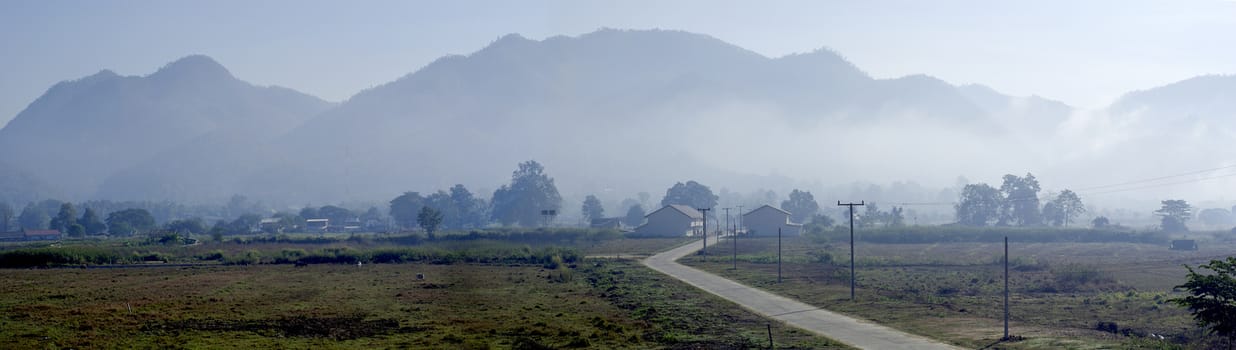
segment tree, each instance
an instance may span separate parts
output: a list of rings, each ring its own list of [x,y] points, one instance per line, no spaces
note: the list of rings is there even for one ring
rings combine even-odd
[[[1161,230],[1168,232],[1183,232],[1188,231],[1186,223],[1191,217],[1192,207],[1184,200],[1164,200],[1160,209],[1155,211],[1155,215],[1161,216]]]
[[[561,208],[561,197],[554,183],[554,179],[545,174],[543,165],[531,160],[519,164],[517,170],[512,173],[512,182],[508,185],[504,185],[493,193],[491,218],[504,225],[518,224],[527,227],[537,226],[542,219],[542,211],[549,210],[556,211]]]
[[[78,238],[83,237],[85,233],[85,229],[83,225],[74,223],[76,224],[69,226],[66,232],[69,237]]]
[[[318,213],[320,217],[328,219],[331,226],[342,225],[347,222],[356,219],[356,215],[351,211],[345,208],[331,205],[327,205],[318,209]]]
[[[1000,192],[1004,196],[1001,202],[998,225],[1017,225],[1022,226],[1037,225],[1041,223],[1040,203],[1037,194],[1040,190],[1040,186],[1036,178],[1028,172],[1024,178],[1009,174],[1004,176]]]
[[[1097,228],[1105,228],[1110,226],[1110,221],[1107,217],[1103,216],[1098,216],[1091,221],[1092,227]]]
[[[18,218],[20,228],[36,230],[41,229],[46,229],[50,219],[45,211],[40,206],[30,203],[23,209]]]
[[[477,228],[486,226],[488,219],[484,211],[486,204],[484,200],[476,198],[463,184],[456,184],[450,190],[450,198],[458,212],[458,222],[454,223],[456,228]]]
[[[109,232],[113,235],[131,235],[138,232],[145,232],[155,228],[155,221],[153,217],[146,209],[131,208],[110,213],[106,220]]]
[[[867,203],[864,207],[864,213],[857,217],[856,225],[860,227],[873,227],[880,223],[886,222],[887,214],[881,211],[876,203],[872,202],[873,203]]]
[[[305,219],[316,219],[321,218],[319,213],[319,209],[311,206],[306,206],[299,211],[299,216]]]
[[[250,233],[257,229],[261,221],[261,216],[256,214],[248,213],[239,216],[229,224],[227,224],[228,229],[231,233],[246,234]]]
[[[631,206],[630,206],[623,220],[623,223],[631,227],[635,227],[643,224],[646,213],[640,204],[636,204]]]
[[[980,183],[981,184],[969,184],[964,187],[958,204],[955,207],[958,224],[973,226],[985,226],[996,220],[997,220],[1001,205],[1002,199],[999,191],[989,185]]]
[[[1044,205],[1042,212],[1042,216],[1049,225],[1056,226],[1066,225],[1074,219],[1084,213],[1086,209],[1083,203],[1075,192],[1066,189],[1060,193],[1054,198]]]
[[[192,218],[175,220],[166,224],[165,229],[176,233],[187,234],[201,234],[207,231],[206,226],[202,218],[194,217]]]
[[[716,206],[719,197],[712,192],[709,187],[698,183],[694,181],[689,181],[686,183],[678,182],[667,190],[666,194],[661,203],[662,207],[675,204],[680,205],[685,205],[694,208],[711,208]]]
[[[791,219],[793,222],[802,223],[816,214],[819,210],[819,206],[810,192],[795,189],[789,194],[789,198],[785,201],[781,202],[781,209],[785,210],[791,213]]]
[[[1187,290],[1189,295],[1184,297],[1171,299],[1173,303],[1188,308],[1199,325],[1209,329],[1210,334],[1226,337],[1228,341],[1228,348],[1231,349],[1236,338],[1236,257],[1229,257],[1224,260],[1211,260],[1208,264],[1200,265],[1200,268],[1211,270],[1211,273],[1199,273],[1189,266],[1185,265],[1188,270],[1187,282],[1174,288]]]
[[[51,219],[49,226],[50,229],[57,230],[63,232],[67,232],[69,227],[76,224],[76,210],[71,203],[66,202],[61,204],[56,217]]]
[[[413,192],[409,191],[393,199],[389,203],[390,207],[389,214],[394,220],[397,226],[407,229],[412,228],[417,226],[417,216],[419,212],[424,205],[424,198],[417,192]]]
[[[13,221],[15,214],[13,208],[9,204],[4,202],[0,202],[0,232],[5,232],[9,231]]]
[[[818,215],[813,215],[809,223],[820,226],[825,228],[833,226],[836,222],[830,216],[823,214],[816,214]]]
[[[429,206],[424,206],[419,212],[417,216],[419,225],[427,232],[427,235],[430,240],[436,239],[435,234],[443,219],[441,212]]]
[[[886,215],[887,216],[886,225],[890,227],[898,227],[905,226],[904,207],[895,207],[894,205]]]
[[[86,207],[82,216],[78,223],[82,225],[87,235],[98,235],[107,231],[107,226],[99,217],[93,208]]]
[[[600,219],[604,217],[604,209],[600,200],[594,195],[588,195],[585,199],[582,205],[581,210],[585,219],[588,220]]]
[[[1204,209],[1198,213],[1198,218],[1203,224],[1214,227],[1221,226],[1227,226],[1232,224],[1232,214],[1227,209],[1219,208],[1212,208],[1208,209]]]

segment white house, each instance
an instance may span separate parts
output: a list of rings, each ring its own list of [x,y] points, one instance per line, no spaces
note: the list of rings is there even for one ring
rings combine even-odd
[[[646,215],[646,223],[636,228],[635,234],[643,236],[664,236],[669,237],[699,235],[702,231],[704,216],[696,209],[683,205],[669,205]]]
[[[769,205],[765,205],[752,210],[747,213],[743,214],[742,219],[743,224],[751,235],[760,236],[776,236],[780,227],[783,236],[798,236],[801,234],[802,224],[794,223],[790,222],[790,213],[781,209],[773,207]]]

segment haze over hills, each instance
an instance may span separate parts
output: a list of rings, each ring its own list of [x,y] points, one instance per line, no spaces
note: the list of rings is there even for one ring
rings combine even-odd
[[[990,183],[1003,173],[1048,172],[1060,186],[1073,186],[1066,178],[1138,162],[1137,155],[1163,151],[1145,143],[1156,132],[1185,137],[1203,125],[1206,139],[1179,145],[1178,152],[1220,145],[1210,138],[1232,137],[1231,95],[1236,89],[1231,77],[1205,77],[1127,95],[1107,111],[1083,113],[1056,101],[1035,97],[1010,97],[980,85],[955,86],[927,75],[875,80],[829,49],[771,59],[705,35],[674,31],[602,30],[577,37],[555,37],[538,41],[510,34],[467,56],[447,56],[394,81],[361,92],[337,106],[285,88],[252,86],[231,76],[224,67],[204,56],[187,56],[146,77],[122,77],[108,71],[54,86],[0,131],[0,159],[72,199],[90,198],[219,201],[237,192],[271,203],[294,205],[352,200],[386,200],[406,190],[431,191],[462,183],[474,189],[492,189],[507,181],[516,163],[533,158],[543,163],[564,194],[656,192],[685,179],[737,190],[843,183],[913,180],[939,187],[951,186],[959,174]],[[1193,154],[1173,158],[1182,170],[1206,168],[1219,159]],[[21,200],[30,194],[0,193],[0,199]],[[1187,120],[1162,119],[1171,114]]]

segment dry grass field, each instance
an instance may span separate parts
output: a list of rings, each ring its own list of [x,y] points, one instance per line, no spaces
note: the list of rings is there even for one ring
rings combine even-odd
[[[739,238],[738,269],[732,270],[733,249],[729,240],[711,246],[707,259],[697,255],[683,259],[683,263],[812,304],[971,348],[1150,348],[1205,347],[1209,343],[1186,311],[1166,301],[1181,294],[1171,288],[1184,282],[1186,271],[1182,264],[1195,265],[1236,252],[1236,246],[1226,243],[1211,244],[1198,251],[1172,251],[1161,245],[1129,243],[1012,243],[1010,247],[1011,334],[1026,338],[1015,342],[997,342],[1002,335],[1003,270],[1000,263],[1003,247],[998,243],[880,244],[860,242],[856,247],[857,301],[849,301],[849,242],[824,243],[797,237],[782,240],[783,283],[777,283],[776,238]],[[1149,334],[1164,335],[1163,341]]]

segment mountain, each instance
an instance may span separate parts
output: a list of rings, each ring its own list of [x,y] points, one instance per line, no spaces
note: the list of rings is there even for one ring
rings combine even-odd
[[[233,77],[227,69],[207,56],[194,55],[175,61],[145,77],[121,76],[106,70],[85,78],[56,84],[19,114],[0,131],[0,159],[59,189],[70,198],[96,197],[108,179],[123,172],[143,174],[145,180],[167,178],[181,166],[224,159],[237,152],[215,152],[207,150],[212,146],[229,143],[260,129],[264,135],[280,135],[331,105],[319,99],[284,88],[254,86]],[[107,187],[104,197],[124,199],[144,196],[139,191],[152,187],[162,187],[163,183],[141,183],[141,188]],[[152,159],[163,159],[170,163],[150,164]],[[176,159],[184,157],[200,157],[195,159]]]
[[[301,157],[281,157],[250,177],[242,191],[263,198],[280,197],[296,203],[333,200],[386,198],[406,190],[430,191],[459,183],[493,188],[504,182],[517,162],[533,158],[544,163],[566,193],[578,193],[608,189],[633,192],[691,179],[743,188],[758,186],[761,177],[793,174],[800,178],[815,178],[833,164],[861,168],[863,172],[906,167],[885,161],[909,153],[947,165],[972,164],[971,158],[995,158],[1009,146],[1001,136],[1011,132],[960,88],[923,74],[895,79],[874,79],[829,49],[771,59],[705,35],[674,31],[602,30],[577,37],[554,37],[539,41],[508,34],[469,56],[446,56],[398,80],[361,92],[339,106],[317,116],[278,141],[276,154],[297,154]],[[874,156],[862,157],[836,152],[873,142],[892,147],[867,147]],[[948,182],[958,174],[940,177]],[[915,147],[917,141],[933,147]]]

